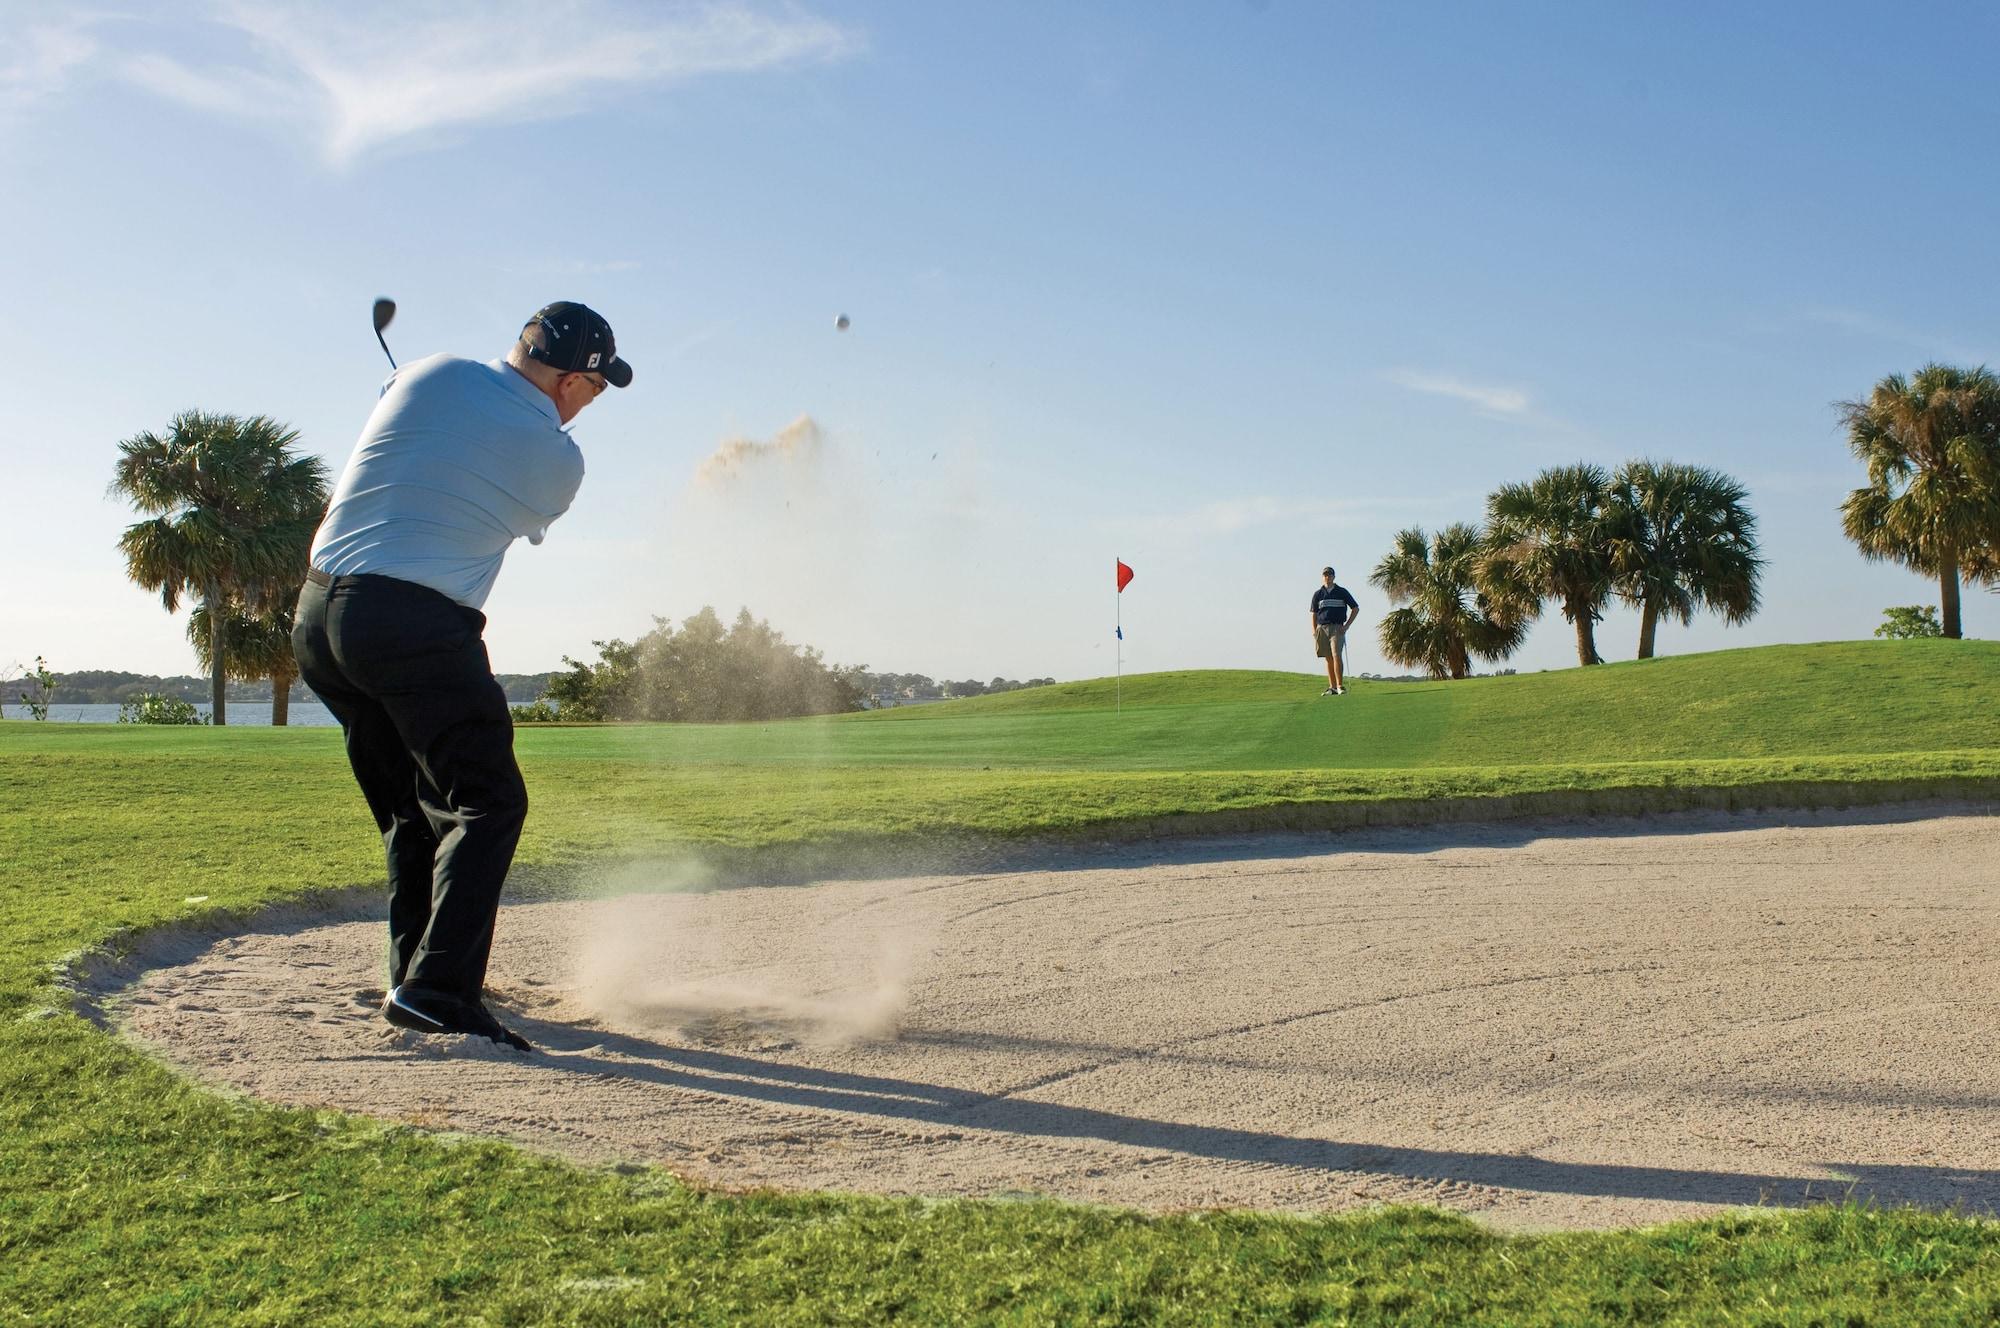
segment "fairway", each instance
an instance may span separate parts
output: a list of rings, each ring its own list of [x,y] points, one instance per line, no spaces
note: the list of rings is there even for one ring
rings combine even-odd
[[[202,1077],[284,1102],[502,1136],[589,1160],[648,1161],[708,1184],[976,1197],[1034,1194],[1163,1210],[1220,1206],[1322,1211],[1419,1201],[1513,1228],[1616,1226],[1845,1198],[1992,1213],[2000,1185],[1987,1144],[2000,1130],[2000,1067],[1983,1049],[2000,1010],[1987,864],[2000,852],[2000,819],[1949,808],[1926,813],[1709,816],[1378,832],[1077,853],[977,874],[601,897],[602,890],[685,880],[689,864],[628,867],[578,901],[538,901],[505,911],[496,956],[495,999],[546,1052],[530,1057],[404,1033],[378,1021],[380,922],[327,920],[161,951],[162,968],[108,997],[131,1033]]]

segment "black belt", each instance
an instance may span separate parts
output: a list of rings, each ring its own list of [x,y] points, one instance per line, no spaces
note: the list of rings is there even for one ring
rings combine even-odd
[[[461,604],[433,588],[376,573],[366,573],[334,575],[316,567],[309,566],[306,576],[306,581],[331,591],[336,581],[345,581],[351,586],[357,582],[372,583],[384,593],[416,594],[422,597],[429,597],[458,612],[476,620],[482,631],[486,620],[479,611]]]

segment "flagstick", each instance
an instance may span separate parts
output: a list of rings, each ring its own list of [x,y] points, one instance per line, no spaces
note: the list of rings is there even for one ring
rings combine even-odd
[[[1114,592],[1117,603],[1115,609],[1115,633],[1117,644],[1116,652],[1117,656],[1115,687],[1115,699],[1114,714],[1122,713],[1122,587]]]

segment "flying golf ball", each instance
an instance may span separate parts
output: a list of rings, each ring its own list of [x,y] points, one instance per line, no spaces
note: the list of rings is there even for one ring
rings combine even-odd
[[[845,313],[837,315],[834,324],[837,331],[844,331],[848,329],[850,325],[850,319]]]

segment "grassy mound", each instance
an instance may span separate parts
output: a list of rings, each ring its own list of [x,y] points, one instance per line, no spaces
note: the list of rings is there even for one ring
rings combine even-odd
[[[2000,642],[1851,642],[1755,648],[1455,682],[1355,683],[1345,698],[1320,698],[1323,676],[1249,671],[1187,671],[1134,676],[1122,683],[1123,707],[1144,734],[1153,710],[1174,710],[1167,724],[1180,738],[1178,756],[1187,768],[1220,768],[1219,760],[1241,760],[1247,769],[1297,765],[1384,766],[1514,764],[1538,761],[1652,760],[1967,749],[2000,744]],[[1096,679],[850,717],[848,723],[956,723],[1059,714],[1074,722],[1110,724],[1114,683]],[[1218,733],[1250,725],[1219,754]]]
[[[569,755],[705,763],[951,766],[1033,769],[1221,771],[1404,770],[2000,750],[2000,642],[1884,641],[1762,648],[1459,682],[1357,683],[1346,697],[1321,698],[1322,678],[1271,672],[1193,671],[1142,675],[1124,680],[1122,709],[1114,711],[1112,680],[1099,679],[976,698],[819,719],[727,726],[642,726],[572,731],[548,749]]]

